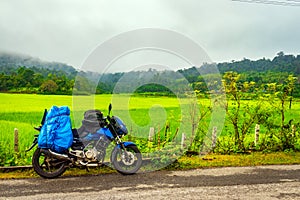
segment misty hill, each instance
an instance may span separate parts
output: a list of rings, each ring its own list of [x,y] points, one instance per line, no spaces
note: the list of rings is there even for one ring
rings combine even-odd
[[[241,61],[237,61],[218,63],[214,64],[219,70],[221,74],[228,71],[234,71],[239,73],[268,72],[284,72],[291,73],[297,76],[300,75],[300,55],[295,56],[293,55],[286,55],[282,52],[279,52],[272,60],[264,58],[257,60],[250,60],[245,58]],[[0,72],[4,73],[14,71],[20,66],[24,66],[28,68],[37,68],[46,69],[54,71],[62,71],[69,75],[75,75],[79,72],[75,68],[69,65],[63,63],[57,62],[51,62],[43,61],[38,58],[36,58],[26,55],[8,53],[0,52]],[[178,72],[186,77],[190,81],[192,82],[196,80],[195,77],[197,77],[201,74],[210,74],[215,72],[211,66],[211,64],[204,64],[203,66],[191,67],[182,69],[177,71]],[[102,75],[102,79],[106,82],[115,82],[126,73],[119,72],[121,73],[108,74]],[[92,80],[97,80],[99,74],[91,72],[80,72]],[[138,72],[128,72],[132,73],[136,76],[143,73],[142,71]],[[146,75],[150,72],[145,71]],[[143,76],[142,74],[137,76]]]
[[[244,58],[244,59],[240,61],[236,61],[219,63],[215,64],[219,70],[221,74],[224,74],[225,72],[232,71],[242,74],[249,74],[260,73],[260,74],[273,72],[274,73],[287,73],[292,74],[296,76],[300,76],[300,55],[295,56],[293,55],[286,55],[282,52],[280,52],[272,59],[268,59],[264,58],[257,60],[252,60]],[[198,68],[194,67],[186,69],[180,70],[178,71],[182,74],[190,81],[195,80],[196,76],[199,76],[199,72],[202,74],[208,74],[210,70],[211,66],[210,64],[205,64]]]
[[[300,75],[300,55],[295,56],[293,55],[286,55],[282,52],[279,52],[272,60],[264,58],[254,61],[245,58],[241,61],[233,61],[230,63],[220,63],[219,62],[218,67],[221,73],[223,73],[227,71],[235,71],[239,73],[254,72],[265,72],[269,71],[278,72],[285,72],[292,73],[295,75]]]
[[[34,67],[43,69],[47,69],[55,71],[62,71],[66,72],[67,75],[76,74],[76,69],[69,65],[63,63],[55,62],[51,62],[43,61],[38,58],[35,58],[27,55],[8,53],[4,52],[0,52],[0,72],[10,72],[16,70],[18,67],[23,66],[30,68]]]
[[[240,82],[249,81],[254,81],[259,85],[272,82],[281,83],[291,74],[298,77],[300,76],[300,55],[286,55],[281,51],[272,59],[268,59],[264,58],[257,60],[244,59],[240,61],[236,61],[211,64],[205,64],[200,67],[190,67],[176,71],[158,71],[154,69],[150,69],[145,71],[139,71],[112,73],[101,74],[90,72],[77,71],[76,69],[69,65],[57,62],[48,62],[29,56],[4,53],[0,53],[0,91],[9,92],[31,92],[35,93],[47,90],[50,84],[52,93],[71,94],[74,88],[81,94],[85,94],[94,93],[96,87],[96,93],[127,92],[132,92],[132,89],[138,89],[134,92],[144,93],[142,92],[160,92],[171,93],[170,90],[178,92],[183,91],[188,85],[200,91],[207,91],[205,78],[208,77],[212,81],[220,80],[217,72],[214,70],[216,65],[222,75],[228,71],[234,71],[242,74]],[[298,91],[300,96],[300,85]]]

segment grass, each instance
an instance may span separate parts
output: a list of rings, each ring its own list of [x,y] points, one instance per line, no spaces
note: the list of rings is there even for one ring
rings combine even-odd
[[[0,147],[1,151],[6,151],[7,155],[13,156],[13,134],[14,128],[19,128],[19,148],[21,153],[13,158],[17,158],[19,164],[30,164],[30,159],[32,152],[25,154],[24,150],[29,147],[33,139],[33,135],[38,133],[32,129],[39,124],[45,108],[49,109],[53,105],[61,106],[64,105],[69,106],[71,110],[71,116],[73,127],[80,127],[84,111],[90,109],[96,108],[102,110],[106,116],[108,104],[112,102],[113,106],[113,114],[121,117],[127,125],[130,131],[130,135],[139,138],[148,138],[149,128],[154,127],[156,132],[164,132],[163,128],[168,122],[170,125],[170,130],[174,132],[180,123],[182,126],[177,137],[180,137],[182,132],[188,133],[190,128],[188,123],[184,123],[182,119],[188,120],[189,110],[187,106],[188,100],[184,99],[179,99],[172,97],[148,97],[124,95],[111,95],[79,96],[43,95],[27,94],[4,94],[0,93]],[[286,120],[294,119],[295,123],[300,121],[299,115],[300,109],[300,100],[296,99],[293,104],[292,109],[287,111]],[[226,124],[222,131],[221,137],[227,137],[232,129],[231,125]],[[210,105],[210,99],[201,99],[200,102],[205,108]],[[247,143],[253,142],[254,138],[254,128],[252,133],[247,136]],[[252,100],[245,100],[241,102],[244,104],[254,105],[256,102]],[[207,116],[203,124],[209,125],[210,121],[210,116]],[[262,135],[268,131],[265,127],[261,126],[261,133]],[[5,164],[10,166],[10,161]],[[278,116],[278,122],[280,122],[280,116]],[[9,161],[12,158],[5,158]],[[181,138],[176,139],[180,142]]]
[[[283,165],[300,164],[300,152],[295,152],[283,153],[285,152],[268,153],[254,152],[256,153],[246,154],[223,155],[213,154],[209,154],[203,157],[196,156],[190,157],[181,157],[178,161],[180,170],[181,169],[206,168],[215,167],[224,167],[237,166],[241,167],[246,166],[272,165]],[[175,166],[171,166],[171,169],[176,168],[176,162]]]
[[[181,122],[182,116],[187,114],[186,100],[169,97],[147,97],[124,95],[107,95],[85,96],[76,96],[46,95],[24,94],[8,94],[0,93],[0,119],[1,123],[0,128],[0,141],[5,141],[10,146],[12,145],[13,128],[18,128],[21,136],[27,139],[20,144],[23,149],[30,144],[33,134],[35,134],[33,127],[39,125],[45,108],[48,109],[54,105],[61,106],[65,105],[70,107],[71,111],[71,116],[73,127],[80,127],[84,111],[91,109],[100,109],[106,115],[108,104],[112,102],[113,106],[113,114],[121,117],[127,125],[129,129],[133,130],[135,136],[147,137],[149,131],[149,127],[163,128],[167,122],[176,129]],[[202,100],[206,104],[210,104],[208,99]]]
[[[6,153],[8,157],[5,165],[16,165],[13,153],[14,128],[18,128],[19,132],[19,148],[21,153],[18,159],[20,163],[30,164],[30,157],[32,153],[24,154],[24,150],[30,146],[32,142],[34,134],[38,133],[32,128],[39,125],[45,108],[48,109],[54,105],[61,106],[65,105],[70,107],[71,111],[71,117],[73,128],[80,128],[84,111],[90,109],[100,109],[106,116],[107,112],[108,104],[112,102],[113,106],[113,114],[121,117],[127,125],[133,136],[147,139],[150,127],[155,127],[156,130],[161,129],[168,123],[175,130],[179,125],[182,112],[180,108],[184,102],[179,102],[177,98],[157,97],[144,97],[125,95],[107,95],[85,96],[76,96],[46,95],[24,94],[6,94],[0,93],[0,149]]]
[[[285,165],[300,164],[300,152],[291,152],[283,153],[285,152],[269,153],[254,152],[250,154],[217,155],[219,154],[209,154],[205,156],[183,156],[177,160],[177,161],[161,170],[184,170],[200,168],[225,167],[238,166],[242,167],[245,166],[275,165]],[[115,173],[117,172],[110,167],[106,167],[95,168],[91,168],[89,172],[84,169],[73,168],[66,171],[62,176],[81,176],[102,174]],[[18,170],[20,171],[2,172],[0,170],[0,179],[32,178],[39,177],[33,170]]]

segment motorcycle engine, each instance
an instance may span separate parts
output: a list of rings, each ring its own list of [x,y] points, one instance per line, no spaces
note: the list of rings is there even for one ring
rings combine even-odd
[[[86,145],[89,147],[85,148],[89,150],[85,151],[85,157],[90,161],[103,161],[106,154],[106,148],[107,148],[111,141],[107,138],[104,136],[100,136],[99,140],[94,144],[93,143],[91,147],[90,145]],[[89,149],[87,148],[90,147]]]
[[[93,148],[91,149],[90,149],[87,151],[85,153],[86,158],[92,161],[97,161],[99,157],[99,152],[95,149],[97,148]]]
[[[95,147],[91,149],[90,149],[87,151],[85,153],[86,158],[90,160],[91,161],[102,161],[104,159],[105,153],[105,149],[99,150],[98,148],[98,151]]]

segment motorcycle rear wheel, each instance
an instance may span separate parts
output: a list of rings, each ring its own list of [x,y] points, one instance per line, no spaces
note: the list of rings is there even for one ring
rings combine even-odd
[[[33,155],[32,162],[33,167],[36,173],[41,176],[41,177],[50,179],[55,178],[61,175],[66,171],[67,165],[66,161],[62,161],[55,158],[50,157],[43,153],[40,148],[37,148],[34,153]]]
[[[132,145],[130,145],[126,147],[126,153],[125,150],[120,148],[121,147],[116,146],[112,153],[111,158],[111,162],[116,170],[120,173],[124,175],[131,175],[136,173],[140,168],[142,164],[142,156],[139,150],[136,146]]]

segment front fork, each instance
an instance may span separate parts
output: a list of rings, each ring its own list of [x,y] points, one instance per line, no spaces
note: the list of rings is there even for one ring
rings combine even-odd
[[[128,155],[128,154],[126,150],[126,147],[119,136],[116,132],[115,128],[111,125],[111,119],[109,119],[110,123],[108,127],[111,132],[113,135],[115,139],[116,143],[118,147],[124,150],[126,158]]]
[[[126,149],[126,147],[118,135],[117,134],[115,141],[116,139],[116,143],[119,149],[123,150],[123,153],[125,156],[126,159],[128,157],[128,153]]]
[[[122,142],[118,144],[117,142],[117,145],[119,149],[123,149],[124,151],[124,153],[127,159],[128,156],[128,153],[126,149],[127,146],[131,145],[136,146],[136,144],[132,142]]]

